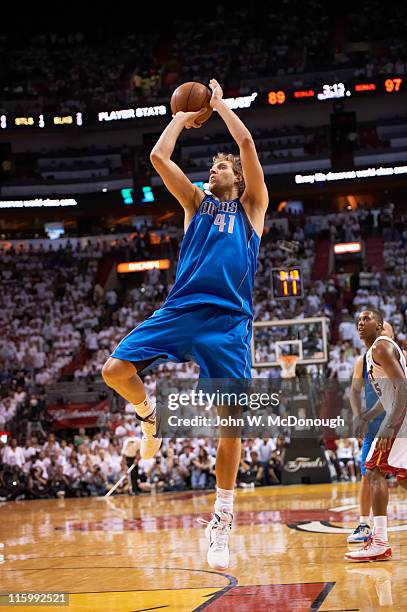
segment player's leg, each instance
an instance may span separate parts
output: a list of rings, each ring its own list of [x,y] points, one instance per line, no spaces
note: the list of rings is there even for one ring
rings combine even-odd
[[[206,319],[206,323],[193,344],[195,358],[201,369],[200,374],[201,379],[215,379],[216,383],[228,386],[231,381],[250,379],[250,351],[251,321],[240,315],[234,315],[214,308]],[[229,564],[229,554],[228,537],[232,528],[234,504],[234,491],[241,453],[241,445],[240,428],[220,428],[216,462],[216,497],[213,517],[206,529],[206,535],[209,541],[207,559],[210,566],[215,569],[226,569]],[[239,417],[238,409],[228,406],[218,407],[218,413],[221,417],[232,415]]]
[[[225,512],[233,516],[233,505],[234,491],[241,454],[241,434],[240,427],[225,426],[219,428],[219,440],[217,449],[215,470],[216,478],[216,491],[215,512]],[[221,406],[218,409],[218,415],[222,418],[228,418],[231,414],[237,418],[240,416],[241,412],[237,407]]]
[[[102,369],[102,376],[106,384],[112,388],[128,402],[135,406],[143,402],[146,398],[146,394],[143,382],[137,373],[137,369],[131,362],[113,357],[109,357]],[[145,414],[139,413],[142,418]]]
[[[371,503],[371,496],[370,485],[365,473],[365,475],[362,475],[359,495],[360,521],[368,524],[370,519]]]
[[[157,429],[157,419],[156,410],[146,393],[143,382],[137,373],[137,369],[131,362],[113,357],[109,357],[102,369],[102,375],[106,384],[113,389],[127,401],[133,405],[136,415],[140,419],[143,436],[141,443],[140,453],[143,459],[148,459],[153,457],[158,451],[162,442],[161,438],[156,437]]]
[[[138,374],[146,367],[159,359],[164,359],[177,362],[183,360],[183,354],[190,339],[188,315],[176,314],[160,309],[152,316],[132,331],[121,341],[103,367],[102,375],[107,385],[112,388],[134,406],[135,412],[140,420],[143,434],[140,451],[143,459],[147,459],[153,457],[161,446],[161,439],[156,436],[158,428],[156,410],[146,392],[142,381]]]
[[[367,477],[369,481],[371,490],[372,508],[374,519],[374,534],[379,536],[383,541],[388,542],[387,533],[387,510],[389,498],[389,490],[385,474],[380,471],[380,469],[376,468],[373,470],[367,470]],[[384,519],[378,521],[377,519]]]
[[[361,550],[350,552],[345,555],[345,560],[358,562],[369,561],[383,561],[391,558],[392,552],[388,541],[387,528],[387,511],[389,496],[388,486],[386,481],[385,472],[393,470],[388,464],[388,459],[390,448],[383,451],[376,448],[376,442],[374,442],[366,464],[367,471],[366,474],[370,485],[371,491],[372,507],[374,519],[373,537]]]
[[[208,564],[214,569],[224,570],[229,566],[230,556],[228,541],[230,532],[232,528],[233,518],[234,491],[241,453],[241,438],[232,438],[224,437],[219,439],[216,458],[216,498],[213,517],[207,526],[205,533],[209,543],[209,547],[207,557]]]
[[[366,435],[364,438],[363,443],[361,461],[361,474],[362,474],[359,492],[359,504],[360,514],[359,523],[352,534],[351,533],[347,540],[350,543],[356,543],[365,542],[369,540],[371,536],[370,520],[371,502],[371,496],[370,485],[366,475],[366,468],[365,463],[373,441],[373,439]]]

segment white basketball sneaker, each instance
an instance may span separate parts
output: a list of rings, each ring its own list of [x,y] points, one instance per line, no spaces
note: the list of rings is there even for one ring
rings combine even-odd
[[[233,514],[223,511],[213,513],[211,522],[203,519],[199,519],[199,523],[206,524],[205,535],[209,542],[209,546],[207,556],[207,562],[211,568],[221,570],[228,568],[230,559],[230,555],[228,543],[229,536],[232,526]]]
[[[361,549],[345,554],[345,560],[353,562],[380,561],[390,560],[392,556],[392,550],[388,542],[381,541],[377,536],[373,536],[373,539],[371,540]]]
[[[156,437],[157,429],[157,415],[155,407],[147,417],[143,418],[136,414],[141,423],[141,428],[143,435],[141,440],[140,453],[142,459],[149,459],[154,457],[160,448],[162,443],[162,438]]]

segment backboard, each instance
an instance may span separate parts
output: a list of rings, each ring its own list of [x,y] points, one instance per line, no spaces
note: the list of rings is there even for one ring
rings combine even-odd
[[[279,366],[277,359],[278,355],[295,352],[299,357],[298,364],[320,364],[328,362],[327,321],[325,317],[309,317],[311,318],[262,321],[254,322],[251,347],[252,361],[252,367],[258,368]]]

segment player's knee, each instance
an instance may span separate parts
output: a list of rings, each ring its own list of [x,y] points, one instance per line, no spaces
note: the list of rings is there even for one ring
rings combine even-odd
[[[376,468],[372,470],[366,468],[366,474],[365,474],[367,481],[371,484],[379,480],[384,477],[383,476],[380,471],[380,470]]]
[[[102,369],[102,376],[105,382],[109,386],[114,386],[118,382],[128,379],[131,375],[135,373],[135,368],[128,362],[121,360],[109,357],[105,363]]]

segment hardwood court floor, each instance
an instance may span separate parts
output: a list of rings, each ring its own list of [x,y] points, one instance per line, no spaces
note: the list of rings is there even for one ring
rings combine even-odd
[[[401,488],[391,490],[391,536],[394,558],[390,562],[353,564],[345,561],[346,537],[356,522],[358,514],[356,505],[358,484],[277,487],[238,491],[232,545],[232,564],[226,572],[211,570],[206,563],[206,544],[203,527],[196,522],[197,517],[209,518],[214,498],[214,493],[187,493],[113,498],[109,501],[99,498],[14,502],[0,504],[0,541],[4,542],[4,561],[0,566],[0,589],[2,593],[20,591],[70,592],[70,606],[50,609],[92,611],[181,611],[206,610],[210,612],[246,611],[301,612],[308,610],[334,611],[407,610],[407,496]],[[20,610],[39,610],[45,607],[19,607]]]

